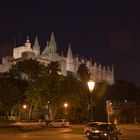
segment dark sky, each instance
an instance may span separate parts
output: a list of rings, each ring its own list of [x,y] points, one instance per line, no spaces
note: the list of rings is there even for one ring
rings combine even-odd
[[[74,54],[78,54],[85,57],[90,58],[90,57],[98,63],[111,66],[114,65],[115,71],[115,80],[120,79],[128,81],[140,86],[140,21],[140,2],[133,0],[66,0],[44,0],[36,1],[38,0],[30,1],[32,0],[25,1],[20,0],[16,1],[14,0],[9,1],[0,2],[0,56],[2,56],[10,54],[14,43],[14,38],[22,43],[24,42],[26,35],[30,35],[31,42],[33,42],[35,36],[37,33],[39,40],[40,44],[42,48],[46,45],[46,41],[49,40],[51,32],[54,31],[58,47],[61,50],[66,51],[70,42]]]

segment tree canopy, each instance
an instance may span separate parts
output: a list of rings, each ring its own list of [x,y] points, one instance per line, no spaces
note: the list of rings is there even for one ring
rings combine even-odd
[[[140,90],[137,86],[132,83],[125,81],[121,80],[117,80],[114,85],[110,86],[108,92],[108,98],[112,99],[112,100],[120,102],[123,101],[127,100],[130,101],[135,101],[140,100]]]
[[[89,71],[86,65],[87,64],[81,63],[83,64],[80,64],[77,71],[77,75],[80,80],[85,86],[86,88],[87,84],[88,79],[89,81],[90,76]]]
[[[14,79],[10,77],[11,76],[7,74],[9,73],[5,73],[5,74],[0,75],[0,107],[1,111],[3,111],[5,113],[10,113],[14,106],[24,101],[26,97],[25,97],[24,93],[27,86],[27,82],[20,79]]]

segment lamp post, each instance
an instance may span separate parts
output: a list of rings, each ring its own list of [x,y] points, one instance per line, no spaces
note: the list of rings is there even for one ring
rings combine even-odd
[[[106,103],[106,109],[107,113],[108,123],[110,122],[110,115],[112,115],[112,102],[109,100],[107,100]]]
[[[88,86],[90,93],[90,121],[94,120],[93,119],[93,92],[92,94],[95,84],[95,82],[91,80],[89,81],[88,82]]]
[[[64,115],[66,115],[65,118],[68,114],[68,105],[69,107],[68,103],[65,102],[63,105],[64,105]]]
[[[24,111],[24,120],[26,120],[26,113],[27,105],[25,103],[22,107]]]

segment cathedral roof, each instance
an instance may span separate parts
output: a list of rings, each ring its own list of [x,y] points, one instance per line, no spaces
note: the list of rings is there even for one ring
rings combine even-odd
[[[73,62],[73,56],[70,44],[69,45],[67,56],[67,62]]]
[[[50,42],[55,42],[55,39],[53,31],[51,34]]]
[[[34,46],[33,47],[33,51],[39,51],[40,53],[40,48],[37,36],[36,35]]]

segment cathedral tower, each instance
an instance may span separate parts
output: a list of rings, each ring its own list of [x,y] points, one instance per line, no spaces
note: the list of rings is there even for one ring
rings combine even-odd
[[[66,70],[72,72],[74,72],[74,61],[72,52],[70,44],[69,46],[66,60]]]
[[[33,53],[34,51],[35,55],[39,56],[40,54],[40,46],[39,45],[37,36],[36,35],[35,42],[33,48]]]
[[[50,61],[57,61],[58,57],[57,48],[55,39],[54,34],[53,32],[52,32],[50,40],[50,42],[47,42],[47,43],[46,47],[42,53],[42,56],[49,60]]]

